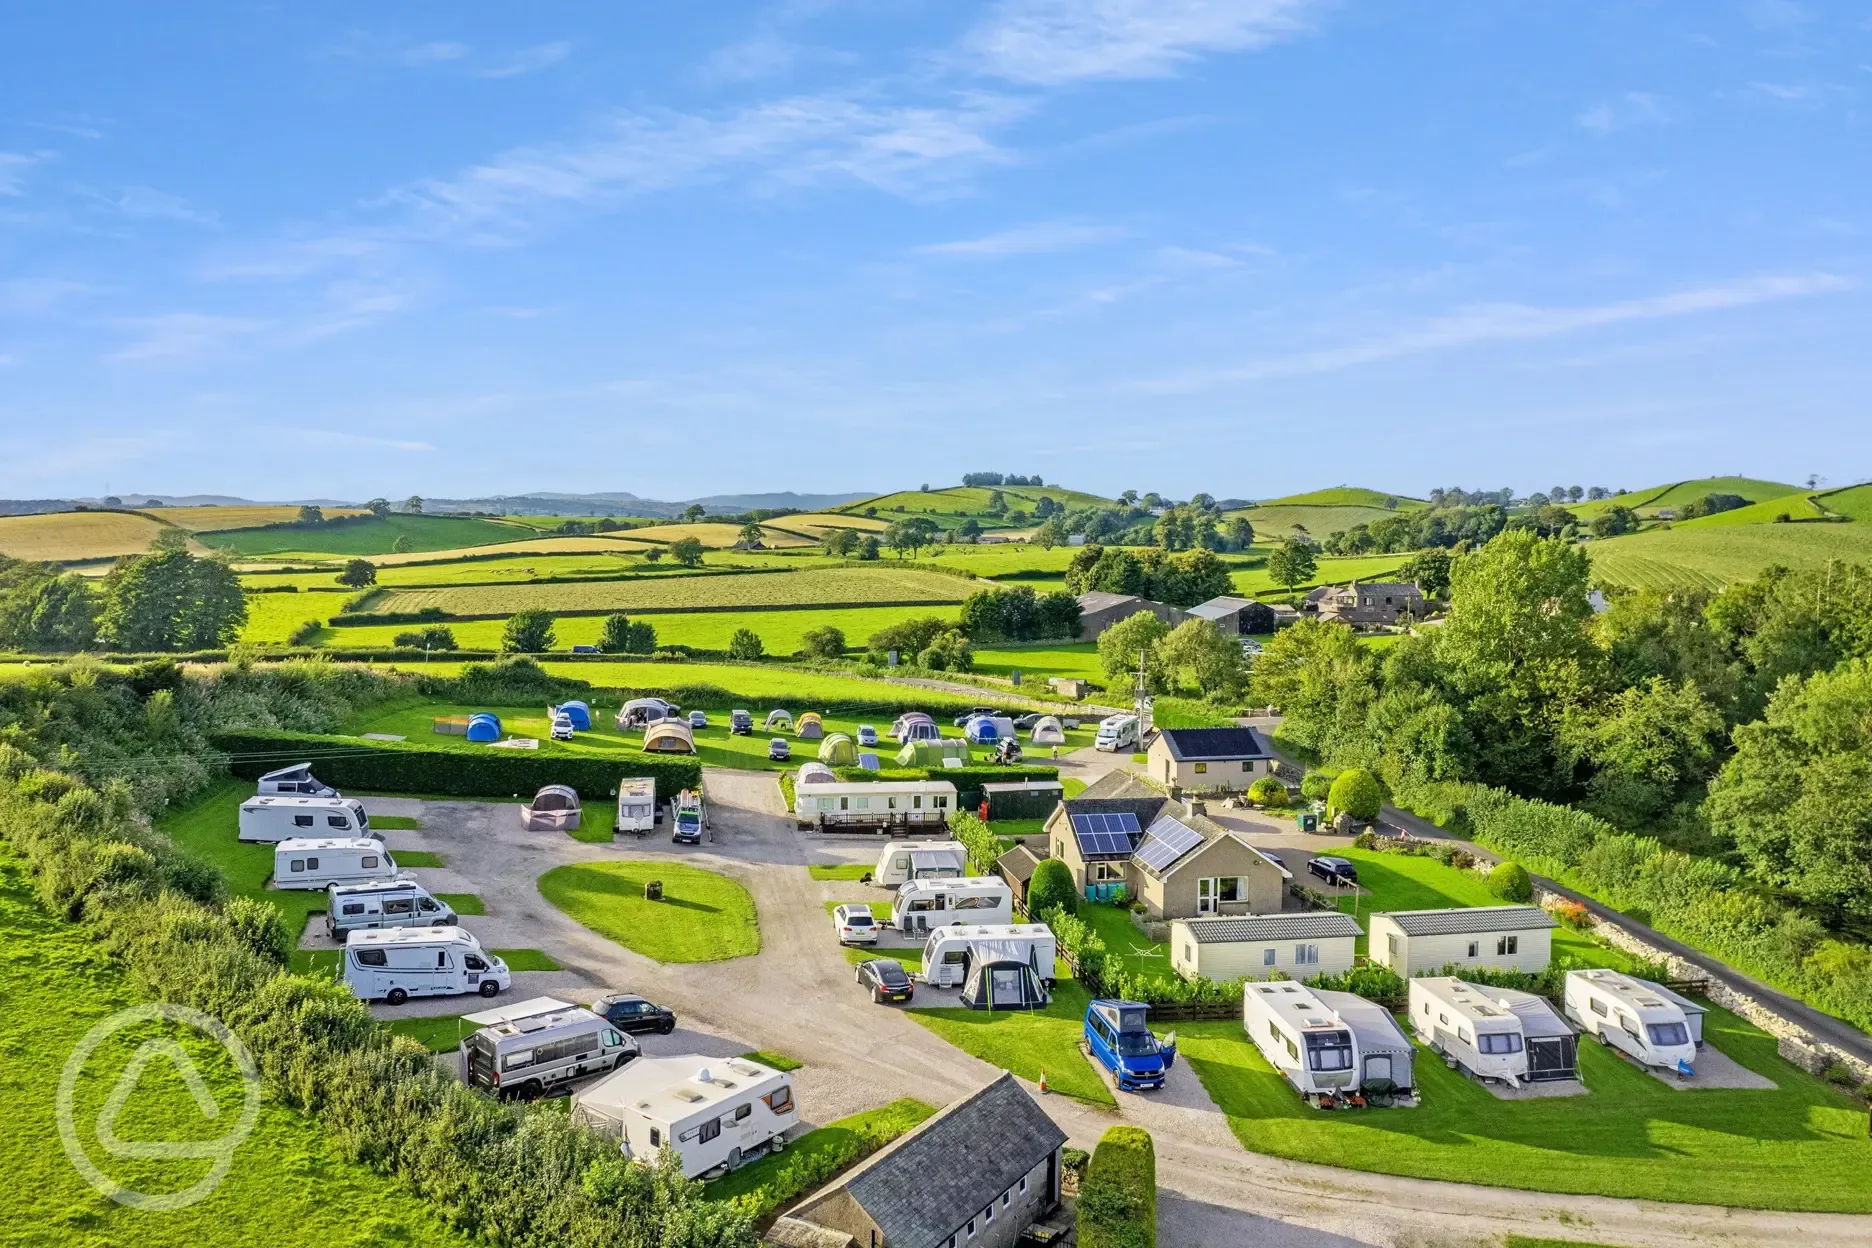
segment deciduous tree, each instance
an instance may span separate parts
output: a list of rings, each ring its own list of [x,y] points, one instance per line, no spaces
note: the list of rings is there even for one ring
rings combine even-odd
[[[509,618],[503,631],[502,650],[511,653],[540,653],[552,649],[555,639],[555,620],[548,611],[535,609],[522,611]]]

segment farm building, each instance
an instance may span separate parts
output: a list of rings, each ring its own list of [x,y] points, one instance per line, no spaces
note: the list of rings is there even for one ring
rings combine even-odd
[[[1327,910],[1288,913],[1252,914],[1236,917],[1209,917],[1178,920],[1171,922],[1170,953],[1173,970],[1187,978],[1199,976],[1219,981],[1249,978],[1264,979],[1277,972],[1295,980],[1315,975],[1344,973],[1354,965],[1356,941],[1362,931],[1352,916]]]
[[[1477,967],[1538,973],[1549,967],[1552,929],[1558,925],[1546,912],[1535,906],[1498,906],[1411,911],[1374,912],[1370,917],[1369,957],[1405,979],[1450,966],[1460,968]]]
[[[1423,619],[1428,613],[1425,597],[1417,584],[1375,582],[1364,584],[1355,581],[1346,586],[1322,586],[1310,592],[1303,601],[1302,612],[1314,615],[1320,620],[1344,623],[1357,628],[1377,627],[1396,624],[1409,619]]]
[[[1275,617],[1272,608],[1255,600],[1231,596],[1220,596],[1191,608],[1188,613],[1191,617],[1209,620],[1224,634],[1239,636],[1266,634],[1275,632]]]
[[[1273,773],[1275,759],[1265,740],[1254,727],[1167,729],[1160,731],[1147,750],[1149,775],[1176,790],[1211,791],[1245,791],[1255,780]]]
[[[1081,637],[1085,640],[1093,640],[1105,630],[1131,616],[1146,611],[1153,613],[1167,624],[1173,627],[1187,617],[1186,613],[1169,605],[1135,596],[1096,591],[1080,595],[1078,601],[1081,611]]]

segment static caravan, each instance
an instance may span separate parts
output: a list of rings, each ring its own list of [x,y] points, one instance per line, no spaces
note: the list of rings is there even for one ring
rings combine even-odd
[[[1354,965],[1356,940],[1363,933],[1351,915],[1330,911],[1300,911],[1276,914],[1204,917],[1173,920],[1170,926],[1170,952],[1172,969],[1185,978],[1201,977],[1219,981],[1268,978],[1277,973],[1294,979],[1347,972]]]
[[[1570,970],[1565,976],[1564,1004],[1567,1015],[1585,1031],[1646,1066],[1674,1070],[1686,1077],[1693,1074],[1697,1051],[1702,1042],[1704,1008],[1655,982],[1640,980],[1608,969]]]
[[[293,795],[310,797],[333,798],[340,796],[334,788],[319,781],[312,775],[310,763],[301,763],[290,767],[279,769],[263,774],[257,782],[257,795]]]
[[[623,1156],[652,1165],[663,1148],[672,1148],[686,1177],[694,1178],[718,1167],[732,1169],[756,1157],[798,1123],[791,1076],[745,1058],[712,1058],[694,1055],[640,1058],[576,1093],[572,1097],[571,1119],[617,1140]]]
[[[335,884],[357,884],[389,881],[397,878],[398,868],[392,856],[381,842],[368,838],[294,838],[276,845],[273,883],[276,888],[299,890],[324,890]]]
[[[892,828],[927,826],[933,829],[944,827],[955,808],[957,790],[950,781],[914,781],[866,782],[819,784],[795,792],[796,814],[800,822],[814,824],[822,831],[886,831]]]
[[[970,877],[957,879],[927,879],[908,882],[900,888],[892,904],[891,925],[906,933],[923,933],[933,928],[960,924],[979,925],[1006,925],[1012,923],[1012,892],[1007,882],[995,877]]]
[[[392,881],[362,884],[332,884],[327,890],[326,932],[333,938],[343,937],[351,931],[398,927],[439,927],[456,925],[459,918],[448,904],[436,898],[423,886],[407,878]]]
[[[534,1098],[580,1078],[614,1070],[640,1056],[638,1043],[591,1010],[545,997],[464,1016],[464,1021],[480,1028],[460,1044],[461,1070],[466,1084],[500,1095]]]
[[[962,844],[954,841],[933,842],[893,841],[886,844],[880,854],[873,875],[873,882],[884,887],[895,887],[916,879],[959,878],[966,874],[967,850]]]
[[[435,996],[474,993],[491,998],[511,984],[511,975],[505,962],[482,949],[476,937],[459,927],[409,928],[350,932],[344,952],[344,982],[360,1000],[383,1000],[394,1006],[413,996]]]
[[[327,836],[372,836],[367,813],[356,798],[267,795],[249,799],[241,804],[238,819],[238,840],[245,842],[278,842],[296,837]]]
[[[1052,814],[1064,796],[1062,783],[1057,780],[1022,780],[1003,782],[984,782],[981,787],[983,798],[989,805],[991,819],[1043,819]]]
[[[960,987],[965,983],[971,967],[980,960],[1015,961],[1031,966],[1043,981],[1050,985],[1055,978],[1057,941],[1050,928],[1043,924],[1005,924],[1001,925],[958,925],[937,928],[930,933],[923,950],[924,981],[934,987]]]
[[[1520,1017],[1504,1004],[1490,997],[1491,989],[1449,977],[1422,977],[1409,980],[1408,1014],[1415,1032],[1431,1050],[1444,1056],[1473,1077],[1520,1087],[1528,1073],[1528,1061]]]
[[[1307,1098],[1327,1098],[1356,1090],[1359,1075],[1353,1029],[1313,990],[1289,981],[1245,984],[1243,1015],[1245,1032],[1276,1071]]]
[[[653,831],[656,820],[656,784],[654,778],[627,778],[620,781],[617,802],[617,812],[614,825],[615,832],[641,833]]]
[[[1477,967],[1538,973],[1549,966],[1554,920],[1537,906],[1500,906],[1372,913],[1369,922],[1369,953],[1372,961],[1407,979],[1453,966],[1460,968]]]

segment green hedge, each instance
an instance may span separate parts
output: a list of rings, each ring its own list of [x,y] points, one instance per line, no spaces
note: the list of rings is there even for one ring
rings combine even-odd
[[[465,744],[420,745],[278,731],[217,733],[212,739],[215,748],[230,756],[230,770],[238,777],[253,779],[262,773],[303,760],[314,760],[319,777],[338,788],[473,797],[529,796],[547,784],[569,784],[587,801],[614,797],[621,778],[643,776],[654,778],[662,795],[701,783],[701,766],[695,759],[645,756],[628,760],[557,755]]]
[[[1077,1239],[1080,1248],[1155,1248],[1157,1214],[1154,1145],[1148,1132],[1139,1127],[1115,1126],[1106,1130],[1093,1154],[1081,1184],[1076,1217]]]

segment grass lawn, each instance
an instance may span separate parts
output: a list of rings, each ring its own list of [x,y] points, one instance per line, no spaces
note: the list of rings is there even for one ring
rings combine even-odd
[[[435,893],[435,897],[452,907],[459,916],[481,916],[486,914],[484,903],[478,895],[467,893]]]
[[[1115,1099],[1079,1049],[1090,994],[1074,981],[1058,981],[1050,1005],[1042,1012],[980,1011],[962,1008],[908,1010],[910,1016],[946,1041],[991,1064],[1034,1082],[1044,1073],[1052,1090],[1095,1104],[1115,1106]]]
[[[906,1098],[875,1109],[840,1119],[795,1138],[782,1154],[765,1156],[707,1185],[706,1198],[725,1201],[739,1198],[756,1220],[780,1211],[839,1172],[881,1148],[933,1115],[936,1109],[922,1102]]]
[[[742,1054],[744,1058],[783,1072],[788,1072],[800,1069],[805,1064],[784,1054],[771,1051],[759,1050]]]
[[[421,821],[413,816],[373,815],[370,820],[372,828],[382,831],[405,830],[419,830]]]
[[[717,873],[681,863],[626,860],[560,866],[540,877],[537,885],[545,898],[587,928],[660,963],[716,961],[751,955],[761,948],[754,901],[739,882]],[[663,881],[664,900],[648,901],[643,898],[644,883],[652,878]]]
[[[581,826],[567,832],[571,838],[582,843],[599,844],[610,844],[615,838],[615,828],[610,818],[600,817],[595,823],[587,825],[581,819]]]
[[[1014,670],[1021,671],[1023,683],[1043,683],[1048,676],[1087,679],[1103,687],[1106,680],[1094,642],[1071,643],[1055,642],[1026,647],[1017,646],[977,649],[974,653],[974,671],[1008,677]]]
[[[1516,1102],[1502,1101],[1420,1049],[1415,1067],[1424,1104],[1413,1110],[1325,1113],[1307,1108],[1246,1039],[1238,1022],[1179,1026],[1179,1047],[1246,1148],[1263,1153],[1375,1172],[1539,1190],[1733,1206],[1864,1213],[1872,1210],[1872,1149],[1863,1106],[1778,1058],[1775,1039],[1714,1005],[1705,1018],[1705,1036],[1729,1057],[1776,1082],[1776,1090],[1674,1089],[1628,1065],[1594,1042],[1579,1046],[1580,1068],[1589,1096]]]
[[[58,1146],[54,1090],[60,1068],[88,1030],[117,1010],[141,1002],[120,970],[81,930],[52,918],[37,904],[20,861],[0,854],[0,1039],[0,1082],[8,1107],[9,1129],[0,1135],[0,1167],[12,1189],[0,1222],[0,1244],[88,1247],[134,1243],[142,1248],[230,1248],[252,1244],[312,1248],[362,1244],[415,1244],[466,1248],[471,1241],[452,1232],[424,1201],[362,1166],[347,1163],[318,1125],[272,1102],[263,1103],[253,1133],[234,1151],[231,1171],[213,1194],[200,1203],[174,1212],[138,1211],[113,1203],[89,1187]],[[237,1077],[221,1046],[191,1030],[140,1024],[120,1031],[93,1054],[77,1084],[75,1121],[89,1156],[111,1177],[149,1194],[182,1191],[207,1173],[207,1160],[113,1159],[98,1144],[94,1125],[137,1047],[163,1036],[179,1042],[201,1073],[221,1120],[207,1120],[170,1062],[158,1057],[137,1081],[116,1125],[125,1141],[215,1140],[224,1136],[241,1103]]]
[[[1108,954],[1121,960],[1128,970],[1145,975],[1168,975],[1172,974],[1168,944],[1151,941],[1133,924],[1127,911],[1111,904],[1081,902],[1077,915],[1091,925],[1105,944]]]
[[[815,881],[855,882],[872,873],[875,864],[857,863],[831,865],[813,864],[808,866],[809,877]]]
[[[478,1029],[475,1025],[463,1022],[458,1014],[397,1019],[388,1024],[393,1033],[413,1037],[434,1053],[452,1053],[457,1051],[460,1041]]]
[[[393,852],[399,867],[421,868],[439,868],[447,865],[441,855],[429,851],[397,850]]]
[[[871,960],[882,958],[897,961],[907,973],[913,976],[921,974],[923,969],[922,948],[888,948],[882,949],[870,946],[842,946],[842,951],[848,962],[855,966]]]
[[[158,829],[171,837],[178,847],[215,865],[225,876],[231,895],[251,897],[270,902],[279,909],[294,939],[304,930],[309,914],[325,910],[325,891],[268,889],[265,885],[272,875],[275,846],[265,843],[238,841],[239,805],[253,795],[253,783],[231,780],[216,786],[191,805],[168,812],[158,822]]]

